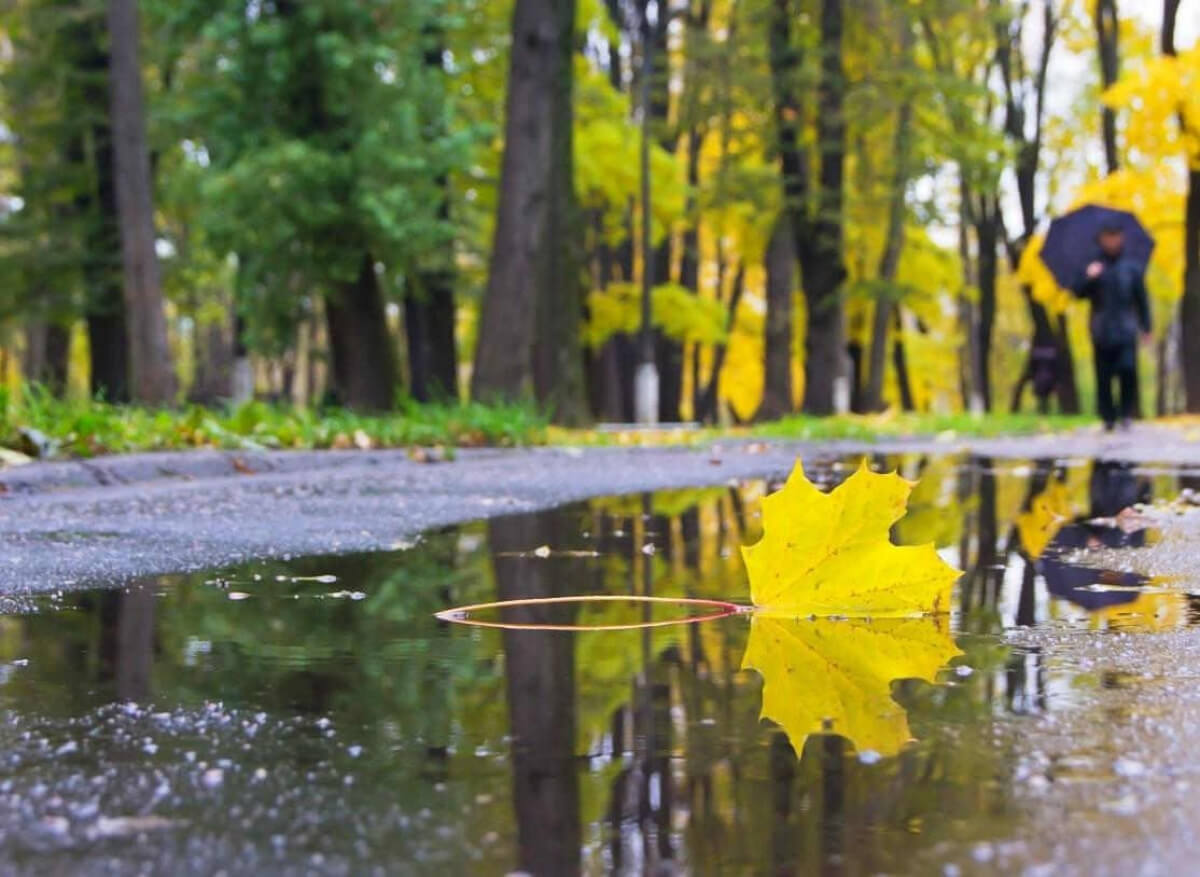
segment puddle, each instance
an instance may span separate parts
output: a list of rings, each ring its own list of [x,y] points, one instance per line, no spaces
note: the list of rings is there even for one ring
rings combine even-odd
[[[154,579],[121,591],[97,590],[10,601],[0,625],[0,851],[16,871],[93,871],[369,873],[374,869],[420,873],[878,873],[1002,863],[1030,796],[1045,785],[1135,781],[1150,760],[1091,738],[1036,751],[1025,730],[1082,709],[1116,722],[1135,721],[1123,696],[1163,682],[1068,649],[1049,654],[1038,637],[1047,632],[1092,644],[1096,638],[1181,629],[1200,619],[1192,599],[1121,568],[1087,569],[1075,562],[1083,549],[1137,550],[1150,536],[1104,523],[1130,504],[1179,493],[1175,472],[1086,462],[883,457],[871,463],[921,481],[893,536],[902,543],[934,542],[945,560],[965,570],[948,620],[908,628],[829,621],[757,628],[749,617],[710,608],[748,600],[738,545],[759,538],[763,483],[608,499],[433,532],[393,553],[302,560]],[[434,617],[449,607],[559,597],[553,608],[480,608],[474,619],[616,629],[573,631],[463,626]],[[854,460],[809,470],[826,487],[851,474]],[[1122,794],[1093,806],[1104,818],[1123,819],[1132,798]],[[795,712],[778,723],[759,720],[765,698]],[[646,625],[711,613],[702,623]],[[582,594],[614,598],[598,604],[565,600]],[[891,649],[902,658],[879,669]]]

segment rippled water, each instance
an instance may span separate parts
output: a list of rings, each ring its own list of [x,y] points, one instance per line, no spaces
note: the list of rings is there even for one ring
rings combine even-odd
[[[1078,631],[1089,636],[1170,629],[1200,620],[1200,606],[1185,594],[1153,589],[1128,569],[1084,570],[1069,561],[1081,546],[1136,547],[1148,537],[1088,521],[1112,516],[1129,504],[1179,492],[1179,474],[1100,463],[996,463],[980,459],[873,460],[921,481],[894,538],[905,543],[934,541],[946,559],[966,570],[949,624],[961,654],[932,683],[897,680],[890,690],[915,741],[893,757],[831,733],[796,742],[761,716],[763,678],[741,667],[751,624],[744,614],[683,626],[583,632],[473,628],[437,620],[434,613],[452,606],[509,599],[587,594],[749,599],[737,546],[757,538],[763,482],[604,500],[429,533],[407,550],[385,554],[320,558],[151,580],[130,588],[7,600],[0,626],[0,854],[13,870],[33,872],[310,873],[877,873],[985,863],[1024,816],[1018,793],[1030,785],[1030,754],[1022,749],[1022,721],[1092,702],[1127,682],[1068,661],[1044,661],[1040,648],[1009,635],[1018,628]],[[505,620],[612,626],[678,616],[679,608],[614,601],[524,611]],[[809,662],[804,690],[829,695],[837,667]],[[833,484],[852,469],[848,462],[811,468],[813,478]],[[1060,776],[1087,775],[1095,760],[1055,764]]]

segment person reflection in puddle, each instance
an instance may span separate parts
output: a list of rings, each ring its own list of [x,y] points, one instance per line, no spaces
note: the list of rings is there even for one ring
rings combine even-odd
[[[1130,464],[1113,461],[1098,460],[1094,463],[1089,485],[1090,515],[1061,527],[1042,558],[1040,568],[1050,594],[1065,599],[1090,611],[1132,602],[1138,598],[1138,588],[1147,581],[1146,577],[1136,573],[1082,566],[1069,561],[1070,556],[1079,549],[1136,548],[1145,544],[1145,531],[1126,532],[1120,525],[1121,514],[1132,506],[1151,499],[1149,482],[1138,478]],[[1097,584],[1115,588],[1120,590],[1092,590]]]

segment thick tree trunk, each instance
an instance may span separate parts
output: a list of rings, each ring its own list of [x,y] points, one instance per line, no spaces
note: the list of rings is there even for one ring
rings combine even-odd
[[[155,247],[154,209],[139,54],[139,30],[137,0],[108,0],[108,19],[110,43],[110,85],[115,189],[120,226],[132,396],[138,402],[161,405],[172,403],[176,387],[168,343],[164,302]]]
[[[70,138],[66,147],[69,162],[90,163],[94,188],[76,197],[76,210],[87,219],[81,270],[85,298],[84,308],[89,345],[89,379],[91,396],[117,403],[127,402],[130,398],[126,310],[120,275],[120,234],[115,187],[112,129],[109,113],[97,114],[90,128],[90,150],[85,148],[84,136]],[[81,21],[72,36],[83,49],[79,66],[86,102],[96,106],[107,106],[109,99],[108,79],[109,56],[101,47],[101,22]]]
[[[551,150],[549,172],[548,238],[542,258],[543,265],[536,308],[536,332],[533,348],[533,379],[536,398],[558,423],[578,426],[588,421],[583,368],[584,362],[581,333],[584,311],[584,290],[582,268],[583,227],[574,190],[573,135],[573,84],[575,0],[553,0],[552,12],[559,34],[551,83]]]
[[[396,362],[391,336],[388,332],[384,300],[371,254],[364,252],[357,278],[343,285],[337,294],[326,300],[325,308],[331,353],[334,391],[338,402],[351,409],[367,411],[383,411],[393,408],[397,379]]]
[[[764,386],[762,402],[756,417],[761,420],[777,419],[791,413],[793,409],[792,364],[792,310],[796,260],[793,235],[787,215],[784,211],[777,220],[766,253],[766,315],[764,333]]]
[[[846,82],[843,66],[843,0],[822,0],[822,14],[820,26],[821,72],[817,90],[818,100],[816,134],[819,163],[815,218],[806,239],[798,245],[802,268],[807,309],[804,411],[811,414],[824,415],[835,413],[840,403],[837,397],[838,382],[846,380],[844,311],[842,288],[846,275],[844,264],[844,217],[843,212],[846,123],[844,110]]]
[[[552,406],[558,419],[582,420],[582,357],[579,346],[579,325],[582,312],[572,185],[571,118],[574,0],[517,0],[513,15],[513,35],[506,109],[505,140],[496,225],[472,381],[472,396],[478,399],[520,399],[534,383],[539,400]]]
[[[821,75],[818,89],[817,142],[820,158],[819,180],[815,200],[815,219],[808,214],[809,189],[807,161],[798,132],[803,116],[796,92],[796,78],[801,66],[800,54],[791,41],[790,26],[793,14],[789,0],[772,0],[770,25],[770,59],[785,202],[791,216],[806,303],[805,374],[804,411],[825,416],[837,408],[836,387],[845,377],[845,333],[841,288],[844,280],[842,212],[846,124],[843,116],[845,88],[842,54],[843,9],[841,0],[822,0],[821,41]]]

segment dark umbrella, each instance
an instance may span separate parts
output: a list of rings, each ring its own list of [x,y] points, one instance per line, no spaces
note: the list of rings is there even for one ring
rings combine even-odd
[[[1126,547],[1130,542],[1129,535],[1115,528],[1094,527],[1076,523],[1062,527],[1039,562],[1039,568],[1045,579],[1049,594],[1069,601],[1089,611],[1095,611],[1111,606],[1133,602],[1139,595],[1138,591],[1123,588],[1137,588],[1147,583],[1147,577],[1136,573],[1092,568],[1068,562],[1062,558],[1074,550],[1083,548],[1096,541],[1110,548]],[[1118,586],[1121,590],[1090,590],[1091,586],[1101,583]]]
[[[1085,205],[1052,221],[1040,253],[1041,258],[1060,286],[1066,289],[1075,289],[1084,274],[1087,265],[1101,257],[1101,251],[1097,238],[1100,231],[1110,226],[1120,227],[1124,234],[1124,257],[1146,269],[1156,243],[1133,213],[1095,205]]]

